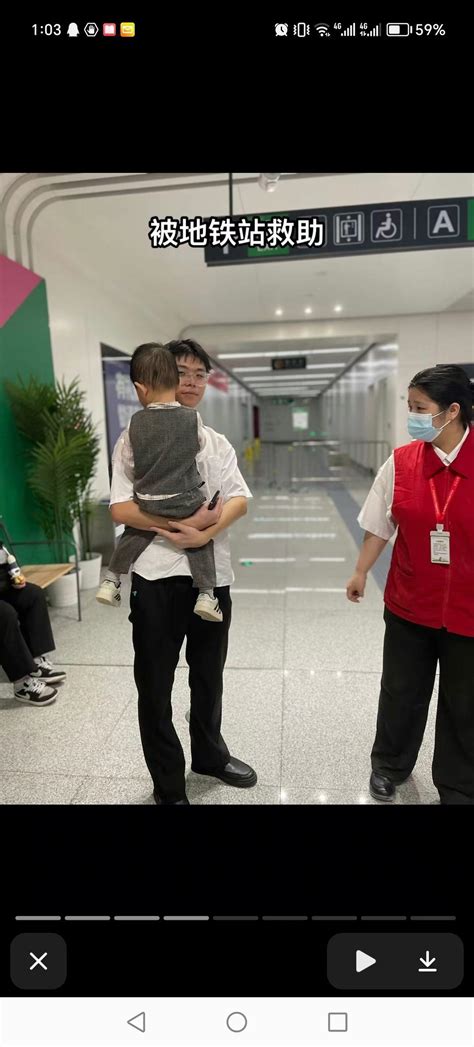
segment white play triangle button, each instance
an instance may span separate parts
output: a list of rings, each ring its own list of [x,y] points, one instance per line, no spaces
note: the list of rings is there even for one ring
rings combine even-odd
[[[356,950],[356,972],[359,973],[370,967],[376,963],[376,959],[361,950]]]
[[[127,1024],[131,1025],[134,1028],[141,1032],[145,1033],[145,1012],[141,1012],[127,1021]]]

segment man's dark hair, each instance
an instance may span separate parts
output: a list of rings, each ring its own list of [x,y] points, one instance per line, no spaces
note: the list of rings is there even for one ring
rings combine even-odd
[[[181,340],[177,339],[166,343],[166,348],[174,357],[189,356],[196,358],[202,362],[207,372],[211,372],[212,365],[208,355],[199,343],[191,339],[187,339]]]
[[[130,378],[133,383],[137,382],[154,389],[160,387],[167,390],[177,388],[179,384],[179,376],[176,361],[166,347],[159,343],[146,343],[135,348],[130,363]]]
[[[419,388],[434,402],[442,409],[446,410],[453,403],[460,403],[460,418],[465,429],[471,423],[473,415],[474,387],[471,383],[467,373],[461,366],[450,364],[431,367],[417,373],[409,384],[409,388]]]

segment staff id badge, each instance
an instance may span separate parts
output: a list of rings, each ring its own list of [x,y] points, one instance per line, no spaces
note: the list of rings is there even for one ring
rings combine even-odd
[[[430,531],[431,555],[431,563],[450,564],[450,532],[440,530]]]

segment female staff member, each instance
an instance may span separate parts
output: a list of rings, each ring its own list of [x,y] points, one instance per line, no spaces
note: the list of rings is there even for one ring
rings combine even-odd
[[[364,593],[367,574],[398,526],[384,597],[386,627],[376,736],[372,751],[371,795],[377,800],[392,801],[396,788],[413,770],[423,738],[438,660],[440,677],[432,774],[442,804],[474,804],[474,432],[472,428],[473,391],[466,372],[456,365],[441,365],[417,373],[408,387],[408,430],[413,441],[396,449],[379,471],[357,520],[366,531],[356,570],[346,587],[348,599],[356,603]]]

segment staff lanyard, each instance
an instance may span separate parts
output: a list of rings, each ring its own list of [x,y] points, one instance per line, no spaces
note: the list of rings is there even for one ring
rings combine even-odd
[[[441,510],[433,478],[431,477],[429,481],[433,501],[436,514],[437,524],[437,530],[443,530],[445,516],[449,505],[461,481],[461,477],[457,476],[454,480],[445,503],[443,509]]]

